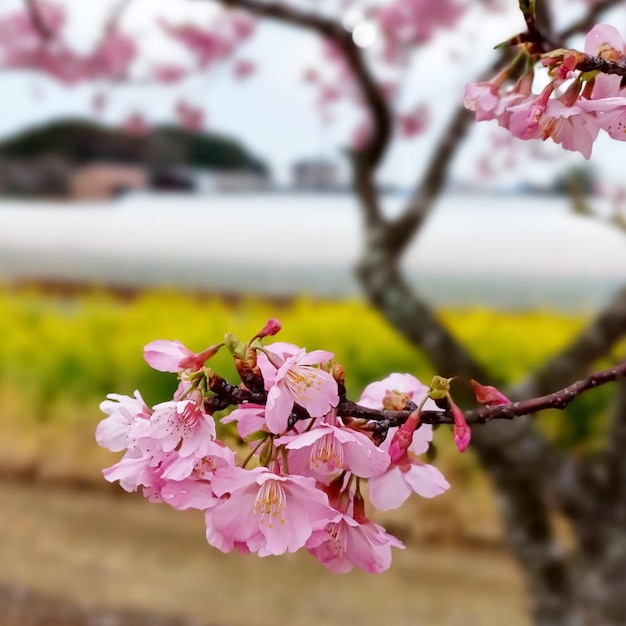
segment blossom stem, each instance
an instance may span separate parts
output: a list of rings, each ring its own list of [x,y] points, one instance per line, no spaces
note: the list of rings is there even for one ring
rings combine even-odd
[[[246,466],[252,458],[261,447],[261,446],[267,442],[268,437],[262,439],[251,451],[240,465],[241,468],[245,468]]]

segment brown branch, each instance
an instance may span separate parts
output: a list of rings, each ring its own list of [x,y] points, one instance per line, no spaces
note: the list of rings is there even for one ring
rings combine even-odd
[[[359,152],[372,171],[380,162],[390,141],[392,130],[392,116],[382,90],[376,82],[365,61],[362,51],[354,42],[350,33],[334,20],[298,10],[280,3],[270,2],[260,2],[256,0],[215,0],[224,6],[239,9],[259,17],[275,20],[314,32],[331,41],[342,52],[362,93],[365,107],[371,116],[372,132],[366,144]]]
[[[578,396],[597,387],[626,378],[626,360],[616,366],[591,374],[555,392],[542,396],[505,405],[485,407],[476,410],[468,414],[468,422],[475,424],[483,424],[496,419],[511,419],[549,409],[563,410]]]
[[[444,189],[450,164],[456,153],[458,146],[465,137],[475,116],[462,105],[454,113],[440,140],[439,144],[419,185],[414,191],[406,208],[399,218],[389,226],[386,236],[389,248],[393,250],[396,257],[400,257],[409,243],[424,223],[433,207],[436,200]],[[494,65],[484,77],[490,77],[498,65]]]
[[[576,69],[583,72],[598,71],[605,74],[619,75],[623,77],[626,76],[626,59],[610,60],[582,53],[577,51],[577,54],[583,55],[585,59],[576,64]]]
[[[508,392],[509,397],[518,398],[536,396],[546,393],[565,384],[570,380],[580,377],[587,369],[591,365],[610,350],[626,333],[626,288],[620,291],[604,311],[565,349],[551,359],[542,367],[522,383]]]
[[[552,393],[542,396],[506,404],[485,406],[465,412],[468,425],[483,425],[496,420],[510,420],[549,409],[563,410],[579,396],[590,390],[618,380],[626,380],[626,361],[610,368],[590,374],[584,378]],[[222,408],[233,404],[250,403],[265,405],[267,401],[267,393],[263,391],[255,393],[229,383],[219,376],[213,373],[208,378],[208,388],[215,394],[215,398],[209,398],[209,404],[214,403]],[[384,422],[388,426],[398,426],[404,423],[415,407],[403,411],[378,409],[362,406],[350,400],[343,400],[337,407],[337,415],[343,418],[359,419],[376,422]],[[453,414],[446,410],[425,410],[420,413],[420,423],[435,425],[454,424]],[[296,413],[296,420],[312,418],[301,406]]]
[[[581,19],[574,22],[559,34],[560,40],[565,40],[579,33],[588,31],[596,24],[599,17],[607,10],[616,6],[622,2],[622,0],[601,0],[593,5]]]
[[[429,216],[434,204],[444,187],[449,166],[456,153],[457,147],[466,135],[473,117],[462,105],[454,113],[431,160],[428,168],[413,193],[405,210],[390,227],[386,237],[398,258]],[[579,20],[557,35],[557,39],[563,40],[588,29],[602,12],[617,4],[617,0],[606,0],[594,6],[583,19]],[[623,69],[618,61],[613,63],[592,57],[598,62],[598,67],[593,67],[593,61],[589,60],[589,67],[595,69],[600,66],[610,69],[610,73],[626,75],[626,62]],[[497,60],[478,80],[489,79],[502,63],[502,55]]]
[[[39,33],[42,39],[46,41],[50,41],[54,38],[54,34],[45,21],[36,0],[25,0],[26,6],[33,24]]]
[[[114,8],[108,18],[105,29],[105,37],[107,36],[116,29],[118,24],[122,20],[123,14],[127,11],[131,4],[133,0],[120,0]]]

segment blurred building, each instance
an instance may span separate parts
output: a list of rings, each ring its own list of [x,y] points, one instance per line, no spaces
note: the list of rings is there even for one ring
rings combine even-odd
[[[304,159],[295,163],[292,168],[292,174],[293,188],[301,190],[331,190],[339,188],[340,180],[338,165],[333,161],[321,158],[316,159]]]
[[[87,200],[104,199],[118,196],[129,191],[146,190],[149,186],[149,174],[146,168],[137,166],[109,163],[98,163],[72,169],[69,173],[69,195],[72,199],[81,200]]]
[[[206,191],[262,191],[271,186],[270,172],[264,162],[252,155],[239,143],[227,137],[193,132],[174,127],[156,127],[141,134],[131,133],[82,120],[66,120],[29,130],[0,143],[0,195],[63,197],[78,199],[107,199],[131,190]]]
[[[191,174],[198,191],[202,193],[224,192],[228,193],[235,192],[260,192],[272,190],[272,182],[270,178],[267,174],[258,172],[236,171],[204,171],[195,169]]]

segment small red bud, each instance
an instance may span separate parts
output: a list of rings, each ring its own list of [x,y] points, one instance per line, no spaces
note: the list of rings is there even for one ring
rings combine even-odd
[[[414,433],[419,424],[419,413],[414,410],[409,416],[405,423],[401,425],[395,433],[390,444],[389,453],[392,463],[398,464],[405,459],[407,455],[407,451],[412,442]]]
[[[486,405],[498,405],[509,404],[511,401],[505,396],[499,390],[492,386],[487,386],[479,384],[477,381],[471,379],[471,383],[477,402]]]
[[[267,322],[261,331],[256,335],[252,339],[250,343],[255,339],[261,339],[268,336],[273,336],[277,334],[281,330],[282,326],[280,322],[276,319],[272,318],[267,321]]]
[[[467,448],[471,439],[471,430],[467,423],[463,412],[457,405],[453,404],[452,409],[454,420],[454,425],[453,430],[454,440],[459,452],[463,453]]]

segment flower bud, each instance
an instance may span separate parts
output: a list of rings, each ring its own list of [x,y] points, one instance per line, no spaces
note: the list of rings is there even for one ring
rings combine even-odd
[[[429,397],[434,400],[440,400],[447,397],[449,393],[450,389],[450,379],[445,378],[440,376],[434,376],[431,383],[429,390]]]
[[[252,338],[251,342],[255,339],[261,339],[268,336],[273,336],[277,334],[281,330],[282,326],[280,322],[276,319],[272,318],[273,319],[268,320],[262,330]]]
[[[412,398],[410,394],[395,390],[387,391],[383,399],[383,408],[386,410],[394,410],[401,411],[406,409],[408,405],[412,402]]]
[[[221,343],[209,347],[203,351],[197,354],[193,354],[181,359],[180,366],[184,369],[192,369],[201,368],[205,362],[214,356],[225,343]]]
[[[467,448],[471,439],[471,430],[467,423],[463,412],[457,405],[453,404],[452,409],[454,420],[453,434],[455,443],[458,449],[462,454]]]
[[[407,451],[412,442],[414,432],[419,425],[419,414],[417,410],[410,414],[405,423],[401,425],[395,433],[390,444],[389,453],[392,463],[399,464],[407,455]]]
[[[509,404],[511,401],[505,396],[499,390],[492,386],[487,386],[479,384],[476,380],[471,380],[471,385],[478,403],[486,405],[498,405]]]
[[[224,344],[231,353],[234,356],[240,359],[245,359],[246,353],[246,346],[237,336],[232,333],[227,333],[224,338]]]

